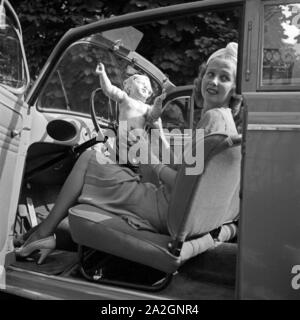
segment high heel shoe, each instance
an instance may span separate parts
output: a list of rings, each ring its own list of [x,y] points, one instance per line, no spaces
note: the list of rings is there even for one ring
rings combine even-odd
[[[13,238],[13,243],[15,248],[20,247],[24,244],[31,235],[33,233],[38,229],[39,225],[37,225],[29,229],[26,233],[20,234],[15,234]]]
[[[20,247],[25,243],[24,237],[23,233],[22,235],[15,234],[13,238],[13,244],[15,248]]]
[[[55,235],[53,235],[48,237],[31,242],[29,242],[30,238],[19,248],[15,248],[15,252],[18,257],[22,257],[24,258],[29,256],[34,252],[38,251],[40,252],[40,256],[37,262],[37,264],[42,264],[45,259],[50,253],[50,252],[54,250],[56,246],[56,239]]]

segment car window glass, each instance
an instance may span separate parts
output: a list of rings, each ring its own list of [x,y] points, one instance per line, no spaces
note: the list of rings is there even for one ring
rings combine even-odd
[[[155,97],[161,94],[162,88],[161,84],[156,80],[154,78],[147,70],[142,69],[132,61],[127,61],[129,60],[124,59],[124,57],[117,56],[115,57],[117,62],[120,67],[121,75],[121,79],[122,77],[123,81],[129,77],[134,74],[144,74],[148,76],[150,80],[153,93],[151,97],[147,100],[147,103],[152,104],[155,98]],[[123,87],[123,85],[120,86]]]
[[[300,86],[300,46],[299,42],[300,30],[300,4],[288,4],[286,5],[264,5],[264,29],[263,50],[262,54],[263,58],[262,69],[262,79],[261,84],[264,86],[282,86],[286,88],[293,85],[297,85]]]
[[[99,61],[105,63],[107,72],[115,85],[119,85],[122,80],[115,60],[113,56],[109,51],[90,43],[81,42],[74,45],[67,50],[50,78],[41,96],[40,96],[38,105],[42,109],[64,110],[89,114],[90,110],[90,103],[91,93],[100,87],[99,78],[95,72],[96,66]],[[97,115],[107,119],[109,116],[108,99],[102,92],[98,92],[95,96],[95,105]]]
[[[111,51],[94,43],[81,42],[73,45],[66,51],[58,65],[49,80],[39,99],[38,105],[41,110],[58,110],[90,114],[90,103],[91,93],[95,90],[100,88],[99,76],[95,73],[96,65],[101,61],[104,65],[109,78],[114,85],[122,89],[124,80],[129,76],[135,73],[145,74],[145,72],[131,62]],[[102,91],[97,90],[95,97],[95,107],[96,115],[107,120],[116,120],[116,102],[109,100]],[[153,97],[161,91],[161,86],[148,73],[154,93]]]
[[[0,28],[0,83],[5,85],[16,89],[24,86],[26,82],[24,67],[24,63],[21,49],[20,38],[17,30],[9,18],[10,17],[6,17],[6,22],[5,26]]]
[[[161,116],[163,128],[170,130],[175,129],[180,129],[181,131],[190,127],[189,125],[190,107],[190,98],[191,97],[188,96],[184,97],[178,97],[172,100],[167,102],[163,109],[163,111]]]

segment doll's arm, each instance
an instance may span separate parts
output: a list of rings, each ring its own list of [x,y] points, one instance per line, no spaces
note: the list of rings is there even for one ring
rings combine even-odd
[[[162,103],[166,96],[166,94],[164,90],[163,90],[162,94],[159,96],[155,98],[154,103],[148,110],[147,115],[147,119],[148,121],[153,123],[157,121],[160,118],[162,110]]]
[[[96,68],[96,72],[99,76],[100,82],[101,87],[105,95],[117,102],[121,102],[125,99],[127,95],[124,91],[113,85],[112,84],[107,75],[105,69],[104,65],[101,63],[99,63]]]

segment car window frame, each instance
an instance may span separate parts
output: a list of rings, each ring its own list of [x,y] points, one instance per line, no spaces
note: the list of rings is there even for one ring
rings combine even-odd
[[[187,120],[187,128],[182,128],[182,130],[187,129],[192,129],[192,124],[191,126],[192,121],[191,121],[193,113],[192,112],[192,95],[190,95],[182,93],[181,95],[175,96],[170,99],[169,98],[163,106],[161,116],[163,119],[163,114],[165,110],[168,106],[171,103],[175,100],[182,99],[188,99],[186,111],[186,116],[185,118],[183,113],[183,117],[186,122]],[[163,121],[162,119],[162,123],[163,129],[167,129],[164,125]],[[180,128],[175,128],[178,129]]]
[[[99,43],[95,43],[84,39],[74,42],[64,50],[56,64],[54,65],[52,70],[44,85],[37,98],[36,101],[35,105],[38,112],[45,113],[65,114],[82,117],[89,118],[90,118],[90,108],[87,113],[67,109],[43,108],[41,105],[41,98],[47,88],[47,83],[48,85],[49,80],[51,80],[53,76],[58,69],[57,67],[58,67],[68,51],[73,47],[77,45],[84,44],[93,44],[96,46],[107,49],[107,46],[103,44],[101,46]],[[102,120],[105,122],[107,122],[106,118],[98,117],[97,116],[98,120]],[[100,82],[99,84],[99,89],[100,87]]]
[[[111,51],[111,46],[110,48],[111,43],[105,41],[100,43],[89,39],[83,39],[74,42],[69,46],[67,47],[61,55],[56,64],[54,65],[52,70],[37,98],[35,105],[38,112],[45,113],[65,114],[82,117],[89,118],[90,116],[90,108],[87,113],[67,109],[43,108],[41,105],[41,98],[47,88],[47,84],[52,78],[54,74],[58,69],[58,67],[68,51],[73,47],[77,45],[84,44],[91,44],[105,50]],[[125,56],[130,52],[126,50],[119,50],[112,53],[115,59],[119,58],[128,62],[128,65],[132,63],[135,64],[135,59]],[[155,81],[159,87],[159,91],[162,92],[162,84],[160,80],[153,74],[137,63],[135,66],[150,77],[151,77],[152,81]],[[109,123],[110,121],[101,116],[97,116],[97,119],[105,123]],[[113,122],[119,120],[117,119],[113,119]],[[119,107],[117,102],[117,104],[117,110]],[[99,87],[100,89],[100,82]]]
[[[261,2],[259,18],[259,39],[258,52],[259,56],[258,63],[257,81],[256,88],[258,92],[269,92],[276,91],[287,92],[300,91],[300,84],[286,85],[262,85],[263,69],[263,60],[264,38],[264,29],[265,23],[264,19],[265,7],[272,5],[287,5],[295,3],[300,3],[295,0],[268,0]]]
[[[24,82],[22,86],[17,88],[14,87],[0,82],[0,85],[12,93],[16,95],[21,95],[25,94],[25,93],[28,88],[30,84],[30,76],[29,69],[26,56],[23,42],[22,29],[18,18],[16,13],[13,8],[10,4],[9,2],[4,2],[7,14],[6,17],[8,19],[9,23],[8,25],[13,29],[16,35],[17,39],[19,43],[22,62],[22,73],[24,73],[23,78],[24,78]]]

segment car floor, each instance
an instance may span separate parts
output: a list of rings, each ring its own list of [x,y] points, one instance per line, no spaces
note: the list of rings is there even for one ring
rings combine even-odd
[[[60,275],[67,272],[73,268],[78,262],[78,257],[76,252],[66,251],[60,250],[56,250],[47,256],[46,260],[42,265],[37,265],[35,257],[32,257],[20,260],[18,259],[11,264],[14,267],[20,268],[22,269],[40,273],[50,275]]]
[[[235,269],[237,244],[221,244],[220,246],[192,259],[185,264],[173,275],[172,280],[167,287],[159,291],[149,291],[150,294],[162,299],[166,298],[173,299],[196,300],[223,300],[234,299],[235,279]],[[43,265],[37,265],[33,259],[26,261],[27,260],[16,261],[11,265],[11,269],[26,270],[43,275],[58,276],[73,281],[84,281],[88,287],[92,283],[85,279],[81,273],[78,262],[79,261],[77,252],[59,250],[55,250],[45,261]],[[112,265],[105,274],[107,273],[111,279],[113,274],[116,270],[117,280],[127,278],[127,280],[132,281],[132,277],[149,280],[151,277],[151,272],[150,268],[145,273],[145,267],[123,260],[114,260],[114,258],[109,262],[112,263],[118,261],[118,265]],[[102,289],[102,283],[93,282],[94,287],[99,286],[99,295]],[[157,275],[157,271],[153,270],[152,278],[154,279]],[[140,292],[146,293],[148,292],[140,289]],[[80,298],[80,292],[78,292],[78,298]]]
[[[188,300],[199,299],[219,300],[234,299],[235,278],[237,245],[236,243],[226,243],[218,246],[198,256],[191,259],[183,265],[173,277],[168,286],[160,291],[155,292],[151,291],[152,295],[158,298],[184,299]],[[60,225],[56,233],[57,243],[57,249],[49,255],[42,265],[37,265],[34,259],[15,261],[8,267],[10,280],[18,287],[18,282],[14,282],[13,274],[22,278],[22,270],[27,270],[28,274],[24,277],[29,279],[40,278],[44,281],[43,275],[46,276],[63,278],[75,283],[81,281],[75,285],[81,289],[73,293],[75,298],[82,298],[82,280],[89,289],[92,283],[85,279],[80,272],[80,268],[78,262],[77,245],[72,241],[69,230],[68,221],[66,218]],[[46,184],[36,184],[32,183],[30,189],[23,188],[22,199],[26,204],[26,197],[31,197],[34,205],[38,221],[45,219],[49,213],[54,203],[61,186],[60,184],[53,184],[50,186]],[[154,281],[161,279],[159,273],[151,268],[147,269],[121,260],[116,258],[118,260],[110,259],[110,264],[105,265],[109,279],[110,278],[133,281]],[[92,287],[97,298],[97,283],[94,282]],[[99,296],[102,296],[103,288],[99,283]],[[38,283],[36,289],[42,292],[44,288],[39,288]],[[25,282],[21,281],[22,286],[26,286],[26,279]],[[60,282],[60,286],[64,287],[64,284]]]

